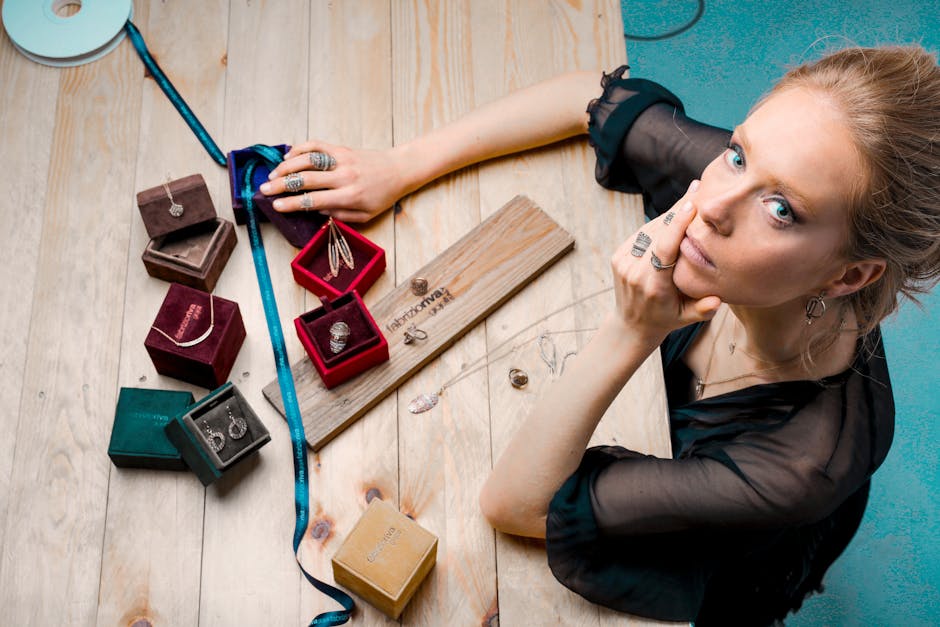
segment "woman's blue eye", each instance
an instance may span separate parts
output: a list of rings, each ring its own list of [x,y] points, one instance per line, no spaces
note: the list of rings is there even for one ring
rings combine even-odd
[[[794,222],[794,217],[792,209],[786,201],[778,198],[771,198],[766,201],[766,203],[774,220],[787,224],[790,224]]]
[[[741,169],[744,165],[744,161],[743,150],[736,144],[729,144],[725,159],[726,159],[727,164],[736,169]]]

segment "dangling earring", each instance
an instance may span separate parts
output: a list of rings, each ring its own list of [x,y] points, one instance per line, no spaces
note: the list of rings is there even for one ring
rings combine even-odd
[[[208,423],[204,423],[204,427],[206,434],[206,440],[211,450],[217,453],[221,451],[225,446],[225,438],[222,432],[214,430]]]
[[[824,300],[826,292],[822,291],[819,295],[810,299],[807,304],[805,309],[806,325],[812,325],[815,320],[822,317],[826,313],[827,306]]]

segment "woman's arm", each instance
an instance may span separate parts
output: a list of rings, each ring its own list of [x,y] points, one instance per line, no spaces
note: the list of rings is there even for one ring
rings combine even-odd
[[[283,177],[291,172],[304,172],[304,189],[308,190],[314,209],[346,221],[366,221],[392,206],[398,199],[445,174],[484,160],[548,144],[586,132],[588,123],[587,104],[601,93],[599,72],[582,71],[564,74],[523,89],[474,110],[453,122],[387,150],[358,150],[314,140],[295,145],[261,190],[264,194],[273,195],[285,192]],[[326,172],[311,171],[307,153],[315,151],[329,152],[336,160],[336,168]],[[281,211],[300,211],[300,195],[277,200],[275,207]]]
[[[578,467],[590,438],[605,411],[628,380],[671,330],[710,318],[721,303],[715,296],[692,301],[679,293],[672,281],[672,271],[656,271],[649,262],[652,251],[664,260],[677,259],[679,245],[695,213],[690,198],[698,185],[694,181],[688,192],[673,209],[674,217],[668,225],[659,219],[644,225],[643,230],[652,240],[649,251],[639,258],[631,254],[636,235],[627,240],[614,254],[611,262],[614,281],[615,305],[595,335],[562,377],[536,405],[497,462],[481,493],[480,502],[483,513],[494,527],[504,532],[542,538],[545,533],[545,521],[551,499],[564,482]]]

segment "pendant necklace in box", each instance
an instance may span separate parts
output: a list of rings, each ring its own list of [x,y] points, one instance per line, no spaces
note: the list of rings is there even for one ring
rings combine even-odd
[[[463,371],[443,383],[436,392],[420,394],[409,402],[408,407],[409,412],[416,414],[427,412],[435,407],[446,389],[454,385],[463,379],[488,366],[491,362],[504,358],[531,341],[538,339],[543,360],[547,360],[542,350],[542,346],[547,336],[564,333],[574,333],[595,330],[595,328],[579,329],[541,333],[535,338],[531,338],[512,347],[502,355],[489,359],[490,355],[497,352],[514,339],[557,314],[592,298],[610,291],[614,288],[608,287],[577,300],[556,310],[528,325],[505,340],[495,348],[469,364],[470,370]],[[554,369],[554,364],[550,364],[550,369]],[[479,366],[471,367],[482,361]],[[521,387],[521,385],[514,385],[514,387]]]
[[[162,184],[166,194],[171,203],[168,211],[172,217],[178,218],[182,216],[184,212],[184,207],[175,201],[169,187],[169,181]],[[168,180],[171,177],[167,176]]]
[[[211,334],[214,328],[214,297],[209,294],[210,312],[210,322],[209,326],[205,332],[196,338],[183,342],[178,341],[164,331],[154,326],[150,327],[155,331],[156,331],[178,347],[185,348],[191,347],[199,344],[208,338]]]

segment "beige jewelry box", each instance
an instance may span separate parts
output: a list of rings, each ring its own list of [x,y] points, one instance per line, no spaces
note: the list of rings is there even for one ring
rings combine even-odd
[[[332,558],[332,565],[335,582],[351,591],[393,619],[397,619],[435,563],[438,538],[404,515],[391,505],[375,498]]]

